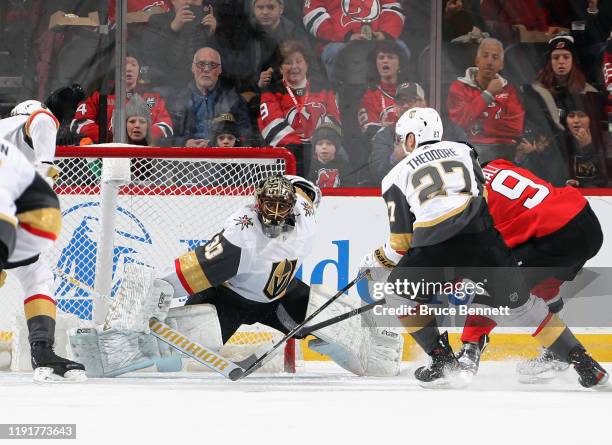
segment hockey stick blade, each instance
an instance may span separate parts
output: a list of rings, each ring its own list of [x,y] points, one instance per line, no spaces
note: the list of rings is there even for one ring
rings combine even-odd
[[[155,318],[151,318],[149,322],[149,326],[151,334],[175,349],[192,358],[203,365],[233,381],[240,379],[243,375],[245,370],[238,364],[224,357],[220,354],[205,346],[191,340],[165,323]]]
[[[288,340],[296,335],[307,323],[311,321],[320,313],[335,301],[359,281],[367,275],[371,271],[368,269],[364,269],[349,283],[315,311],[292,329],[278,342],[270,349],[244,370],[244,372],[237,379],[243,378],[247,376],[264,365],[276,350]]]
[[[306,326],[299,331],[296,335],[303,336],[309,335],[313,332],[345,320],[352,317],[374,309],[377,306],[386,304],[386,299],[382,299],[371,303],[354,309],[348,312],[329,319],[310,326]]]

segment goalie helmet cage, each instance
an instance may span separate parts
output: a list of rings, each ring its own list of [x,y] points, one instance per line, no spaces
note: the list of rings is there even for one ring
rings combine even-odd
[[[221,229],[229,216],[241,205],[252,201],[255,187],[271,174],[295,174],[295,158],[288,150],[276,148],[166,148],[127,146],[118,144],[107,144],[102,146],[78,147],[58,147],[56,154],[62,172],[55,188],[60,200],[63,217],[62,232],[53,250],[45,255],[54,270],[62,272],[56,275],[55,286],[58,311],[77,316],[80,326],[102,323],[108,310],[108,301],[98,301],[68,277],[93,288],[101,294],[114,296],[122,278],[124,265],[134,262],[150,266],[160,273],[172,266],[173,259],[205,242]],[[241,359],[255,349],[281,338],[281,334],[263,325],[241,327],[221,351],[228,355]],[[295,372],[296,348],[293,340],[285,349],[284,357],[278,360],[273,370]],[[22,303],[18,297],[13,312],[22,311]],[[5,321],[0,318],[0,332],[8,330]]]

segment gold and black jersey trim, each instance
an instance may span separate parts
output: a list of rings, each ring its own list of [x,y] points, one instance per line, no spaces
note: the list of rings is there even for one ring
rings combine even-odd
[[[416,227],[422,228],[431,227],[441,223],[455,216],[460,214],[467,209],[471,201],[471,197],[469,197],[464,204],[444,214],[439,217],[429,221],[415,222],[413,227],[418,228]]]
[[[309,203],[312,205],[313,205],[313,201],[312,200],[304,190],[297,186],[296,185],[295,190],[296,194],[304,198]]]
[[[56,208],[44,208],[40,209],[34,210],[16,214],[19,221],[19,226],[28,232],[39,237],[46,238],[55,241],[59,235],[61,228],[62,219],[60,210]]]
[[[398,252],[405,252],[409,250],[411,246],[412,242],[413,234],[411,233],[390,233],[390,245],[392,249]]]
[[[241,249],[231,243],[224,237],[222,233],[218,233],[208,242],[204,245],[179,257],[175,262],[176,270],[178,276],[184,288],[192,293],[196,293],[221,284],[237,274],[239,268],[241,255]]]

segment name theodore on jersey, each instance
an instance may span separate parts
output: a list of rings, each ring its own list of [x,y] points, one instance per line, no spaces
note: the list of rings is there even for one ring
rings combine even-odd
[[[453,148],[442,148],[438,149],[429,149],[420,154],[414,156],[408,159],[407,163],[411,168],[415,170],[421,165],[437,160],[453,157],[455,158],[459,156]]]

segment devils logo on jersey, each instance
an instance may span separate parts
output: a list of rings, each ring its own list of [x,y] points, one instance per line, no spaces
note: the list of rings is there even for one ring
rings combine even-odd
[[[338,187],[340,183],[339,173],[338,169],[331,169],[321,168],[318,172],[316,183],[320,188],[331,188]]]
[[[381,15],[381,7],[378,0],[342,0],[342,10],[344,15],[341,20],[343,27],[353,22],[370,22],[375,20]]]

